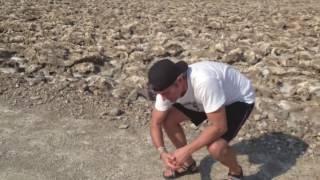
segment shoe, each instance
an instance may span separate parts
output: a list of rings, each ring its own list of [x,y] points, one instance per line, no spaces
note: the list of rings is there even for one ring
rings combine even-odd
[[[186,165],[185,163],[185,165],[180,168],[182,169],[172,171],[172,174],[168,176],[165,176],[164,172],[163,174],[163,178],[166,179],[173,179],[186,175],[190,174],[194,174],[194,173],[198,172],[198,168],[195,161],[193,161],[190,165]]]
[[[228,175],[228,176],[227,180],[243,180],[243,172],[241,167],[241,171],[240,175],[234,175],[229,172]]]

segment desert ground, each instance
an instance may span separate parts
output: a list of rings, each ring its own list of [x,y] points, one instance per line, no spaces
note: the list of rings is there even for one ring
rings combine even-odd
[[[217,61],[230,64],[250,78],[256,91],[256,106],[249,119],[231,144],[239,151],[239,161],[242,165],[245,173],[245,179],[254,180],[320,179],[319,165],[320,159],[320,2],[316,0],[196,0],[188,1],[176,0],[150,1],[140,0],[125,1],[115,0],[38,0],[0,0],[0,180],[91,180],[162,179],[163,166],[149,136],[150,113],[153,102],[148,93],[146,73],[152,63],[164,57],[193,63],[204,60]],[[178,179],[209,180],[225,178],[228,170],[209,156],[205,147],[193,155],[199,166],[199,173],[183,177]],[[203,130],[204,126],[196,127],[187,122],[183,124],[189,142]],[[166,137],[166,144],[171,151],[175,150]]]

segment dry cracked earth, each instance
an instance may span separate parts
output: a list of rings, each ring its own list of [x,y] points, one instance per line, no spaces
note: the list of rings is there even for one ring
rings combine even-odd
[[[255,110],[232,144],[239,151],[239,159],[245,170],[245,179],[253,180],[320,179],[319,167],[320,157],[320,2],[316,0],[196,0],[189,1],[175,0],[134,0],[130,1],[110,0],[7,0],[0,0],[0,179],[7,180],[91,180],[162,179],[162,165],[149,137],[150,109],[152,102],[146,90],[146,73],[149,66],[156,60],[167,57],[192,63],[206,59],[227,63],[238,69],[250,78],[255,88],[257,96]],[[210,157],[204,148],[193,155],[199,165],[200,173],[180,178],[208,180],[225,178],[227,169]],[[190,141],[204,129],[193,126],[188,122],[183,125]],[[166,139],[169,149],[174,149]]]

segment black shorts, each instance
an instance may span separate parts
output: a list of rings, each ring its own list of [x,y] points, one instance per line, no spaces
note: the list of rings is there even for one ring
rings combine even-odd
[[[224,139],[228,142],[232,140],[237,134],[242,126],[249,116],[254,106],[254,104],[249,104],[242,102],[235,102],[225,107],[227,120],[228,130],[222,137]],[[173,106],[180,111],[190,118],[193,123],[197,126],[201,124],[203,121],[207,119],[207,116],[205,112],[199,112],[191,110],[186,108],[182,105],[176,102]]]

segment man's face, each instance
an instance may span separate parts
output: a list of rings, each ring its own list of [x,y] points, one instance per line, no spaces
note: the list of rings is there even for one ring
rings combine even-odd
[[[178,78],[174,83],[167,88],[165,90],[156,92],[157,93],[161,95],[162,97],[163,98],[172,102],[176,102],[176,100],[180,97],[182,90],[182,79],[180,78]]]

